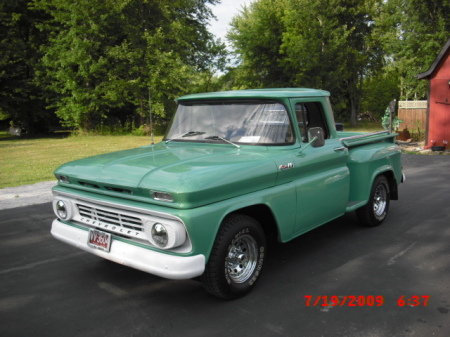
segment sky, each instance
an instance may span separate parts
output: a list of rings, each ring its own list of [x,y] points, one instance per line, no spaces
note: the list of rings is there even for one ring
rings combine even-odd
[[[222,42],[226,42],[225,37],[229,28],[229,24],[231,20],[235,15],[239,13],[243,5],[249,5],[253,0],[221,0],[221,3],[216,5],[212,7],[214,15],[217,17],[217,21],[215,20],[211,20],[210,25],[210,32],[214,34],[217,38],[221,38]]]

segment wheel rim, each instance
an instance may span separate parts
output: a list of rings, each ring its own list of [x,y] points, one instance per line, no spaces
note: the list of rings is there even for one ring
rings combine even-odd
[[[250,235],[246,234],[233,241],[229,249],[226,259],[226,270],[230,279],[236,283],[242,283],[248,280],[252,275],[257,265],[258,253],[258,246],[256,240]]]
[[[378,185],[376,189],[373,200],[373,208],[374,214],[377,219],[382,219],[383,217],[384,219],[387,202],[387,190],[385,186],[383,185]]]

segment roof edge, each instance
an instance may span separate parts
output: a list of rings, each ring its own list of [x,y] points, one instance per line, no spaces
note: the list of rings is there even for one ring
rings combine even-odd
[[[210,92],[190,94],[179,97],[174,101],[179,102],[197,100],[204,100],[211,99],[209,100],[234,99],[283,99],[288,98],[321,97],[326,97],[330,96],[330,92],[321,89],[303,88],[267,88],[265,89],[249,89],[225,91]]]
[[[450,47],[450,39],[449,39],[440,52],[433,63],[428,70],[422,73],[417,74],[416,77],[418,79],[425,79],[431,75],[442,59],[447,51]]]

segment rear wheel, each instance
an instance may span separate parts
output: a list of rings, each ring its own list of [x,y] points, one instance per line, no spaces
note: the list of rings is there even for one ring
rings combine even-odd
[[[389,183],[387,179],[384,175],[379,175],[374,181],[368,203],[364,206],[356,210],[356,212],[359,222],[364,226],[368,227],[372,227],[380,225],[385,219],[387,215],[389,209],[390,199],[390,192]]]
[[[243,295],[252,289],[259,277],[262,269],[265,255],[266,245],[264,232],[258,222],[249,216],[243,215],[232,215],[225,219],[218,234],[212,251],[204,273],[201,278],[205,289],[210,293],[220,298],[229,299],[235,298]]]

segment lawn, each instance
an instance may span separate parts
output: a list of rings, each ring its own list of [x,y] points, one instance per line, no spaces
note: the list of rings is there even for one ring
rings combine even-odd
[[[150,137],[136,136],[77,136],[29,139],[14,137],[9,137],[4,131],[0,135],[0,188],[18,186],[32,184],[39,182],[54,180],[53,170],[63,163],[73,160],[89,156],[125,149],[134,148],[150,144]],[[155,137],[155,142],[159,142],[162,137]]]
[[[360,122],[357,127],[352,127],[351,128],[350,123],[344,123],[344,130],[346,131],[365,132],[371,132],[382,131],[384,130],[381,124],[382,123],[364,122]]]

